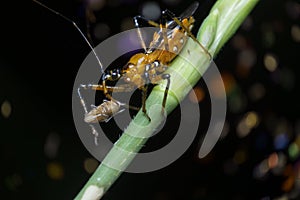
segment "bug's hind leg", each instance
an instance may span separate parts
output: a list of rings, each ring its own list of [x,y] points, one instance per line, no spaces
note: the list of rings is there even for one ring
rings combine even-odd
[[[144,26],[142,25],[148,25],[156,27],[160,27],[158,26],[160,25],[155,22],[147,19],[139,15],[133,18],[135,27],[137,28],[138,37],[141,45],[145,51],[146,53],[147,51],[147,49],[143,35],[140,28]]]
[[[155,27],[159,27],[159,24],[151,20],[149,20],[139,15],[138,15],[133,18],[134,20],[135,26],[138,27],[142,27],[144,25],[149,25]]]
[[[160,27],[162,34],[164,42],[163,41],[164,45],[164,49],[167,51],[169,51],[169,45],[167,35],[167,29],[166,31],[167,25],[167,19],[165,15],[162,15],[160,26]]]
[[[208,56],[209,56],[210,60],[212,60],[212,56],[211,55],[208,51],[196,38],[191,32],[189,28],[190,27],[185,27],[181,20],[175,16],[176,15],[167,9],[162,12],[162,15],[166,17],[170,17],[173,20],[186,32],[188,36],[192,38],[193,40],[199,44],[199,45]]]

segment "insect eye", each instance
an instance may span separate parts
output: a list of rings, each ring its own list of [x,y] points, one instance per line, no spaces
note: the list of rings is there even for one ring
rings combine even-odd
[[[111,75],[111,78],[114,80],[118,79],[120,76],[120,74],[118,70],[114,71],[113,71]]]

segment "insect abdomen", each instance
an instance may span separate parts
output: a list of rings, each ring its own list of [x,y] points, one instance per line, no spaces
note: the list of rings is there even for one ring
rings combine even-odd
[[[120,106],[117,102],[111,101],[106,101],[94,108],[88,113],[85,116],[84,121],[87,123],[91,123],[104,122],[109,120],[113,115],[119,111],[120,107]]]

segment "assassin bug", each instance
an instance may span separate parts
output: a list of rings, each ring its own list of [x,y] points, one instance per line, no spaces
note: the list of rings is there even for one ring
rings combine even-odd
[[[100,84],[81,84],[78,88],[77,92],[85,112],[85,122],[89,123],[95,137],[95,142],[97,145],[97,138],[98,134],[94,127],[91,123],[102,122],[107,122],[116,114],[122,112],[121,105],[130,109],[138,110],[138,108],[128,105],[122,103],[112,97],[112,92],[128,92],[137,88],[142,91],[142,110],[146,117],[151,120],[147,113],[146,106],[146,99],[148,88],[150,84],[159,84],[159,81],[166,80],[167,82],[162,103],[162,107],[164,108],[166,103],[170,82],[170,74],[166,73],[165,72],[169,65],[183,48],[187,40],[186,36],[191,37],[211,59],[211,55],[207,50],[195,37],[191,32],[195,20],[192,16],[200,4],[196,1],[188,7],[178,18],[171,11],[167,10],[162,11],[162,16],[160,24],[146,19],[141,16],[134,17],[134,24],[137,29],[139,39],[144,51],[143,53],[137,53],[132,56],[124,67],[105,71],[101,62],[90,42],[80,29],[75,22],[56,11],[35,0],[32,0],[35,2],[63,18],[74,25],[91,49],[97,60],[100,67],[101,77]],[[108,100],[103,101],[103,103],[98,106],[92,106],[92,110],[88,111],[85,101],[81,94],[81,89],[98,90],[102,91],[105,96]],[[140,22],[159,28],[159,31],[155,32],[152,41],[147,49],[140,28]],[[126,83],[119,86],[113,86],[107,85],[107,82],[115,82],[121,79]]]
[[[101,84],[97,85],[81,85],[80,87],[84,89],[101,90],[109,100],[116,101],[111,97],[111,92],[122,92],[131,91],[136,88],[140,89],[142,92],[142,110],[150,121],[151,119],[147,116],[146,105],[146,97],[149,84],[158,84],[162,80],[167,80],[167,82],[162,103],[162,107],[164,108],[166,103],[168,91],[170,84],[170,75],[165,72],[169,65],[183,48],[186,42],[186,37],[182,37],[186,35],[190,37],[199,44],[205,53],[211,58],[210,54],[200,42],[195,37],[191,32],[191,30],[195,21],[192,16],[198,7],[199,3],[194,1],[178,18],[177,16],[167,9],[162,12],[162,17],[160,25],[157,23],[139,16],[134,17],[134,23],[138,33],[139,39],[144,50],[144,53],[138,53],[132,56],[123,68],[116,68],[105,72],[102,68]],[[147,48],[140,30],[140,22],[146,22],[148,25],[161,28],[160,30],[154,33],[152,42],[150,43],[149,48]],[[121,79],[126,83],[118,87],[107,86],[107,81],[115,82]]]

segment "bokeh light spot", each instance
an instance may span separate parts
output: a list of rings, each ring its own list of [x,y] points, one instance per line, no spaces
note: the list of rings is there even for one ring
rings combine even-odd
[[[247,155],[245,151],[243,150],[239,150],[235,152],[233,159],[235,163],[240,165],[241,164],[245,162],[247,157]]]
[[[248,69],[253,66],[256,62],[256,54],[254,50],[250,48],[246,48],[248,49],[243,49],[238,55],[237,59],[238,59],[239,66],[243,67],[244,68]]]
[[[248,128],[243,120],[241,120],[237,127],[237,135],[241,138],[245,137],[249,134],[251,130]]]
[[[46,141],[44,147],[44,151],[46,156],[50,158],[55,158],[57,154],[60,143],[60,138],[58,134],[54,132],[52,132],[47,136]]]
[[[282,190],[286,192],[290,191],[292,188],[294,184],[294,177],[293,176],[289,176],[283,183],[282,186]]]
[[[299,151],[299,146],[294,142],[292,143],[291,143],[288,149],[289,157],[292,159],[296,159],[298,157],[300,152]]]
[[[279,133],[281,134],[277,134],[274,139],[274,146],[276,150],[281,150],[285,148],[288,144],[289,140],[288,135],[285,133]]]
[[[297,25],[293,25],[291,29],[291,35],[294,41],[296,42],[300,42],[300,27]]]
[[[235,34],[237,35],[233,36],[232,41],[231,39],[233,47],[239,50],[241,50],[247,48],[247,41],[244,36],[240,34]]]
[[[86,172],[90,174],[94,172],[99,164],[99,163],[96,159],[92,158],[88,158],[84,160],[84,168],[86,171]]]
[[[237,89],[230,95],[229,96],[229,102],[228,100],[229,109],[231,112],[236,113],[241,112],[246,108],[247,104],[247,97],[238,89]]]
[[[1,112],[4,118],[6,118],[10,117],[12,111],[12,107],[10,102],[6,100],[6,101],[3,102],[1,106]]]
[[[258,116],[256,112],[247,112],[240,121],[237,127],[237,135],[242,138],[243,137],[247,136],[253,128],[254,128],[258,125],[259,121],[259,120]]]
[[[273,28],[274,28],[273,25],[267,23],[263,23],[262,26],[262,37],[263,45],[267,48],[268,48],[272,47],[275,43],[275,37],[276,39],[275,34]]]
[[[61,180],[64,176],[64,171],[63,167],[60,163],[56,162],[52,162],[47,165],[47,173],[50,178],[54,180]]]
[[[295,19],[297,19],[300,15],[300,4],[295,1],[287,1],[286,4],[286,12],[290,18]]]
[[[121,31],[125,31],[128,30],[135,28],[134,25],[133,21],[131,17],[127,17],[129,18],[124,18],[121,22]]]
[[[251,112],[247,113],[247,114],[245,118],[245,122],[247,127],[251,129],[257,126],[259,121],[259,120],[258,116],[256,112]]]
[[[93,10],[99,10],[103,8],[106,2],[105,0],[88,0],[88,4],[89,8],[91,8]]]
[[[268,164],[270,169],[275,168],[278,164],[279,159],[277,153],[273,153],[269,156],[268,160]]]
[[[94,31],[94,35],[98,40],[102,40],[108,37],[110,33],[110,28],[107,24],[103,23],[99,23],[95,25]]]
[[[161,14],[161,12],[159,4],[153,1],[149,2],[145,2],[142,6],[142,15],[146,18],[151,20],[155,20],[159,19],[159,18]]]
[[[287,157],[284,153],[280,152],[275,154],[277,155],[277,164],[274,167],[272,170],[273,173],[278,176],[281,176],[287,162]],[[269,156],[269,166],[271,163],[271,166],[276,163],[276,162],[273,161],[276,161],[276,156],[273,155],[275,153],[272,153],[273,157]]]
[[[189,93],[189,98],[193,103],[197,103],[201,102],[204,98],[205,97],[205,93],[203,89],[201,87],[197,86]]]
[[[249,96],[252,101],[257,101],[264,97],[264,96],[266,92],[266,90],[263,84],[259,83],[256,83],[252,85],[249,90]]]
[[[288,164],[285,168],[283,174],[285,176],[291,176],[293,173],[293,166],[290,164]]]
[[[253,173],[253,177],[257,179],[263,179],[265,177],[269,170],[269,168],[267,160],[263,160],[262,162],[257,165],[254,169]]]
[[[225,89],[227,95],[229,95],[234,89],[236,85],[236,83],[235,79],[231,73],[224,72],[221,74]]]
[[[264,64],[267,70],[271,72],[273,72],[277,69],[278,65],[278,61],[277,60],[273,54],[266,54],[264,57]]]

